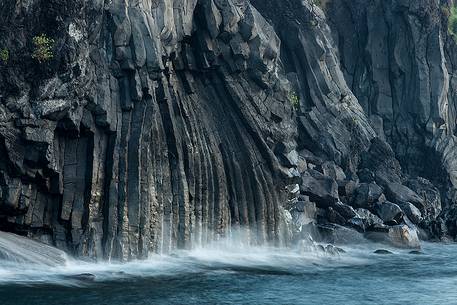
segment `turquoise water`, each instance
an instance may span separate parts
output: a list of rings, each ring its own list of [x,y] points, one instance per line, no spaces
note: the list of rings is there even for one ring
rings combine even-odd
[[[425,244],[421,255],[411,254],[407,250],[390,249],[395,253],[390,255],[379,255],[372,252],[383,246],[371,245],[343,247],[347,252],[336,257],[317,252],[306,252],[289,249],[255,248],[236,246],[219,246],[180,252],[170,256],[153,256],[149,260],[133,262],[126,264],[95,264],[68,260],[65,266],[55,267],[0,262],[0,305],[17,304],[37,305],[70,304],[124,305],[133,304],[349,304],[457,304],[457,245]],[[74,275],[91,272],[95,278],[74,279]]]

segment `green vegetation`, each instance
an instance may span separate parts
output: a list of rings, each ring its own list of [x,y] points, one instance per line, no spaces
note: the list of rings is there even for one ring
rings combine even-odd
[[[7,64],[9,60],[9,50],[6,48],[2,48],[0,51],[0,59],[3,63]]]
[[[449,17],[448,20],[448,30],[449,34],[451,34],[456,41],[457,39],[457,6],[453,5],[452,4],[449,11],[446,11]]]
[[[288,98],[293,107],[298,110],[300,105],[300,99],[298,95],[294,92],[290,92],[292,93],[289,93]]]
[[[36,59],[38,62],[42,63],[51,60],[54,56],[53,51],[54,45],[54,41],[53,39],[48,37],[44,34],[43,34],[36,36],[33,38],[34,50],[32,54],[32,58]]]

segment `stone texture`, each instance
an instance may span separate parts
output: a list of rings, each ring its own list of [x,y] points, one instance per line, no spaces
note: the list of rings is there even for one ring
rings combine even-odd
[[[404,224],[400,225],[393,226],[387,229],[387,232],[369,232],[364,235],[373,241],[387,243],[393,246],[401,248],[418,249],[421,247],[417,232],[415,229],[408,226]]]
[[[412,204],[408,202],[404,203],[398,203],[398,205],[409,219],[415,224],[420,224],[423,219],[420,210],[417,208]]]
[[[340,66],[346,80],[368,117],[380,140],[386,140],[391,146],[393,154],[384,149],[385,154],[371,154],[366,166],[374,172],[378,184],[384,186],[388,183],[404,184],[417,193],[423,200],[423,204],[412,202],[423,214],[425,221],[429,225],[440,217],[454,220],[452,211],[456,201],[456,151],[455,132],[457,108],[455,91],[457,84],[455,80],[455,72],[457,65],[456,42],[448,33],[447,11],[455,1],[401,0],[377,0],[368,2],[363,0],[340,0],[328,2],[326,11],[340,58]],[[376,160],[376,156],[383,158],[388,155],[391,161],[385,162],[387,167],[370,167],[370,161]],[[399,171],[398,164],[403,168],[403,173]],[[398,161],[396,165],[392,155]],[[411,177],[404,177],[405,172]]]
[[[352,226],[358,230],[362,232],[366,231],[372,228],[376,225],[381,225],[383,224],[383,220],[368,210],[360,208],[356,210],[356,215],[352,218],[348,220],[348,223]]]
[[[375,204],[374,209],[377,215],[382,219],[385,224],[399,224],[402,220],[404,214],[401,208],[397,205],[391,202],[385,201],[387,202],[379,203]]]
[[[0,229],[35,235],[46,235],[56,245],[77,255],[99,258],[131,259],[145,257],[151,252],[164,252],[200,244],[228,234],[232,226],[251,228],[251,243],[262,243],[268,240],[279,244],[287,242],[287,232],[280,229],[284,222],[280,211],[287,198],[286,188],[297,178],[291,171],[296,167],[294,111],[277,71],[279,59],[280,41],[273,28],[248,1],[160,1],[151,6],[149,1],[90,2],[75,0],[62,5],[54,1],[42,5],[34,1],[25,1],[14,7],[11,1],[1,4],[2,25],[13,23],[6,30],[2,26],[1,42],[11,48],[11,60],[1,66],[0,150],[5,158],[0,159]],[[54,59],[41,64],[32,60],[28,47],[35,31],[42,31],[56,41]],[[280,153],[275,148],[282,143],[287,143]]]
[[[318,171],[311,170],[303,175],[302,176],[301,193],[308,196],[313,201],[317,203],[319,207],[328,207],[332,205],[338,201],[338,187],[336,181],[332,178],[319,173]]]
[[[456,237],[457,153],[455,140],[457,44],[447,33],[446,19],[437,1],[415,0],[337,0],[328,2],[325,12],[310,0],[195,0],[61,1],[9,0],[0,2],[0,46],[10,49],[9,62],[0,62],[0,229],[45,240],[75,255],[124,260],[145,257],[152,252],[166,253],[177,248],[189,248],[230,234],[231,228],[249,228],[249,242],[257,244],[269,241],[282,246],[292,239],[288,221],[312,225],[312,218],[336,232],[330,221],[352,226],[347,220],[359,219],[359,229],[378,226],[400,243],[415,244],[414,233],[397,226],[381,226],[367,211],[357,217],[351,207],[371,209],[386,197],[395,204],[409,203],[418,208],[424,220],[419,224],[434,238]],[[33,35],[44,33],[55,40],[54,58],[41,64],[31,57]],[[321,208],[305,218],[299,201]],[[410,206],[409,216],[418,223],[417,212]]]
[[[368,209],[372,208],[375,203],[382,199],[383,191],[379,186],[374,183],[362,183],[355,191],[353,195],[352,205],[357,208],[368,208]]]

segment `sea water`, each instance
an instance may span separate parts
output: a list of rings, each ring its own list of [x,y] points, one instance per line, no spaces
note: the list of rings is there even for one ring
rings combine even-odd
[[[154,255],[146,260],[123,263],[90,263],[67,258],[63,263],[33,262],[22,260],[0,259],[0,304],[55,305],[87,304],[106,305],[151,304],[343,304],[457,304],[457,246],[453,244],[424,244],[420,254],[371,243],[342,246],[346,253],[334,254],[299,248],[250,247],[236,242],[219,242],[207,246],[186,251],[177,251],[169,255]],[[392,254],[380,255],[373,252],[380,248],[390,250]],[[61,256],[58,252],[52,254]]]

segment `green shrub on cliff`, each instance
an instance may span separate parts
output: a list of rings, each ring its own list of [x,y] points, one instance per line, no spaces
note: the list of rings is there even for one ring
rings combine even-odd
[[[32,58],[36,59],[38,62],[42,63],[48,61],[53,58],[54,54],[53,55],[54,41],[53,39],[48,37],[44,34],[40,34],[42,35],[34,36],[33,41],[34,49],[32,54]]]
[[[288,98],[293,107],[298,110],[300,105],[300,99],[298,95],[294,92],[290,92],[292,93],[289,93]]]
[[[457,39],[457,7],[454,5],[453,4],[450,8],[450,9],[448,12],[449,17],[448,18],[448,30],[449,34],[451,34],[456,41]]]
[[[9,59],[9,50],[6,48],[4,48],[0,50],[0,59],[4,64],[8,63]]]

